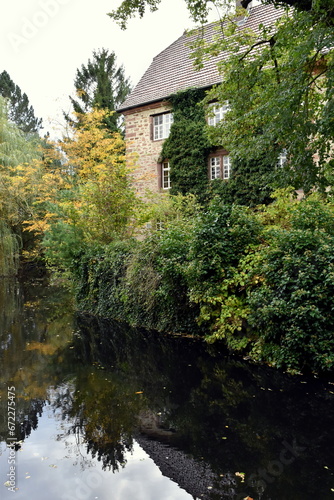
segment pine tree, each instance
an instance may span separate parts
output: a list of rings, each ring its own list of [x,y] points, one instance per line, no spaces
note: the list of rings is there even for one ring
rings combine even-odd
[[[105,48],[97,51],[93,51],[93,58],[88,60],[87,66],[83,65],[77,71],[74,83],[77,95],[77,99],[70,97],[74,112],[78,115],[78,120],[76,123],[70,115],[64,113],[65,119],[70,123],[80,127],[82,121],[79,116],[85,114],[96,108],[113,111],[124,101],[131,89],[129,79],[125,75],[123,66],[117,67],[116,62],[116,57],[114,52],[109,52]],[[105,124],[111,131],[118,131],[118,117],[115,113],[106,118]]]
[[[27,134],[30,133],[37,133],[42,126],[42,119],[35,117],[34,110],[30,104],[26,93],[22,93],[20,87],[14,83],[7,71],[3,71],[0,75],[0,95],[7,99],[9,104],[8,111],[8,118],[17,125],[20,130]]]

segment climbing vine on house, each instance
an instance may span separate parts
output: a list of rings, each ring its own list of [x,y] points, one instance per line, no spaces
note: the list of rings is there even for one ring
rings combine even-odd
[[[171,184],[170,195],[181,194],[185,195],[189,193],[196,195],[200,202],[207,202],[217,194],[223,202],[252,206],[271,203],[272,199],[270,195],[274,189],[282,186],[281,172],[277,172],[275,161],[271,163],[265,158],[254,159],[248,158],[243,158],[232,155],[232,169],[231,176],[228,182],[222,179],[209,180],[208,163],[208,155],[217,147],[222,147],[224,141],[219,127],[208,126],[206,120],[206,112],[209,101],[206,97],[207,93],[205,89],[189,89],[173,95],[169,100],[173,110],[174,122],[169,136],[163,146],[160,159],[162,161],[168,160],[170,167],[170,178]]]
[[[171,195],[192,193],[198,196],[201,201],[204,197],[208,187],[208,175],[207,156],[212,147],[205,133],[205,109],[201,102],[205,96],[205,90],[201,89],[188,89],[188,90],[177,93],[170,97],[169,101],[173,109],[174,121],[169,137],[165,142],[162,149],[161,156],[162,161],[168,159],[170,165]]]

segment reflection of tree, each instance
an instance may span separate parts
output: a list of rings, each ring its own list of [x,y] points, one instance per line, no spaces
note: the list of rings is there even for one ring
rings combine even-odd
[[[36,428],[44,406],[49,385],[58,385],[60,379],[59,364],[64,346],[67,350],[67,338],[73,334],[69,319],[68,299],[64,291],[56,288],[48,289],[46,279],[26,280],[24,287],[17,279],[4,279],[0,288],[0,362],[1,366],[0,379],[0,439],[6,440],[8,436],[7,415],[7,386],[15,386],[16,427],[15,436],[17,440],[21,440],[30,435],[31,431]]]
[[[320,496],[327,499],[326,494],[330,489],[330,476],[323,470],[323,464],[334,463],[332,424],[334,414],[334,406],[329,404],[329,393],[310,380],[307,385],[308,395],[301,389],[305,387],[298,378],[291,377],[274,370],[252,366],[242,362],[210,358],[204,355],[198,357],[197,364],[203,374],[200,384],[193,386],[183,404],[172,407],[167,417],[166,426],[171,425],[177,431],[171,436],[170,443],[208,464],[218,477],[237,472],[238,491],[245,491],[251,497],[266,499],[273,498],[282,498],[282,492],[289,491],[289,498],[300,499]],[[280,461],[281,453],[286,450],[284,442],[291,446],[295,443],[304,450],[296,457],[289,451],[282,456],[290,458],[289,463]],[[273,471],[272,476],[267,471]]]
[[[18,442],[19,441],[23,440],[31,434],[31,431],[36,429],[38,424],[38,419],[41,415],[46,401],[35,399],[31,400],[17,399],[16,402],[15,412],[16,422],[14,436]],[[0,441],[6,441],[9,436],[8,432],[7,403],[7,387],[6,385],[5,390],[1,391],[0,412],[1,417],[0,424]]]
[[[219,485],[221,475],[241,473],[235,476],[236,492],[243,492],[245,488],[248,496],[258,498],[263,488],[259,476],[257,482],[247,485],[249,478],[263,471],[280,457],[284,441],[291,445],[294,441],[307,449],[288,466],[284,465],[282,473],[269,477],[263,498],[282,498],[282,491],[290,491],[293,499],[305,498],[305,492],[320,493],[326,498],[330,479],[322,464],[332,463],[334,446],[331,422],[334,416],[334,408],[329,403],[330,393],[310,380],[304,385],[299,378],[286,375],[274,369],[254,366],[242,361],[228,359],[225,352],[219,353],[219,347],[207,349],[200,343],[188,339],[165,337],[149,332],[135,331],[116,323],[98,322],[85,320],[80,329],[84,347],[77,346],[76,353],[89,354],[91,361],[97,360],[126,384],[132,384],[144,393],[147,409],[141,412],[141,430],[151,437],[182,450],[198,460],[206,463],[215,474]],[[143,420],[148,415],[153,423],[150,430]]]
[[[142,398],[135,394],[135,390],[129,385],[96,367],[89,367],[89,371],[81,370],[71,382],[74,388],[66,391],[58,392],[53,401],[53,409],[62,411],[62,418],[68,422],[66,435],[76,435],[86,443],[87,452],[102,462],[104,469],[110,468],[114,471],[125,465],[125,453],[132,450],[133,442],[132,433],[137,424],[137,417],[142,405]]]
[[[23,411],[23,407],[18,413],[18,419],[20,423],[20,433],[18,436],[19,440],[23,440],[30,435],[32,430],[36,430],[38,425],[38,418],[42,416],[43,409],[45,405],[45,401],[37,400],[26,401],[27,408]]]
[[[83,466],[88,466],[94,456],[107,468],[117,470],[124,465],[126,451],[132,450],[133,436],[146,434],[139,439],[149,450],[148,437],[160,442],[154,448],[156,462],[162,464],[164,450],[175,448],[209,468],[214,488],[205,498],[225,498],[221,493],[215,495],[215,491],[226,492],[230,483],[237,493],[246,491],[244,496],[259,498],[261,489],[259,484],[247,485],[249,478],[267,470],[273,461],[278,461],[284,441],[291,445],[294,441],[306,449],[267,484],[261,500],[283,497],[282,492],[287,491],[294,500],[309,498],[326,498],[332,477],[324,466],[334,462],[332,423],[334,415],[333,395],[316,381],[302,380],[265,367],[256,367],[240,361],[228,359],[217,345],[207,349],[201,342],[132,329],[122,325],[79,316],[73,324],[71,315],[63,312],[66,298],[41,284],[24,288],[21,299],[17,297],[17,285],[8,288],[10,308],[6,308],[5,294],[0,292],[1,303],[4,307],[0,316],[5,327],[0,330],[0,416],[0,435],[4,440],[7,436],[6,401],[7,385],[15,385],[17,396],[17,438],[22,439],[35,429],[45,401],[50,399],[54,411],[63,421],[63,428],[59,436],[71,445],[74,436],[77,443],[82,443],[89,455],[83,454]],[[187,468],[191,461],[183,460],[182,467]],[[180,458],[175,458],[176,467]]]

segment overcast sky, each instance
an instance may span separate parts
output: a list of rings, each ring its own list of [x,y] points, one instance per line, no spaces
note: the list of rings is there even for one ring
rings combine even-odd
[[[76,70],[82,64],[86,64],[94,49],[105,48],[115,52],[118,64],[124,64],[126,75],[131,78],[132,84],[136,84],[154,57],[183,33],[184,29],[193,27],[183,0],[163,0],[158,12],[148,14],[142,19],[135,19],[129,22],[127,30],[123,31],[106,14],[119,5],[121,0],[7,0],[1,10],[0,27],[1,59],[0,72],[6,70],[14,81],[28,97],[35,110],[35,115],[43,118],[44,128],[43,133],[47,131],[54,135],[53,128],[56,122],[61,120],[63,109],[70,110],[68,95],[74,91],[74,81]]]

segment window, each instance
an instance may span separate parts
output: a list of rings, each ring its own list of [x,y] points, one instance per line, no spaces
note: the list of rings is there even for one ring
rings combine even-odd
[[[210,160],[210,179],[213,180],[221,177],[221,158],[219,157],[211,157]]]
[[[229,179],[231,171],[231,161],[229,156],[227,155],[228,156],[223,156],[223,179]]]
[[[277,159],[277,166],[280,167],[284,167],[285,164],[287,160],[287,150],[285,149],[283,149],[279,155]]]
[[[153,140],[157,140],[164,139],[168,137],[170,132],[170,128],[173,122],[173,114],[171,113],[167,113],[163,114],[157,115],[153,117]]]
[[[170,187],[170,166],[168,161],[162,163],[162,188],[165,189],[169,189]]]
[[[211,156],[209,159],[209,165],[210,173],[209,171],[210,179],[212,180],[221,178],[226,180],[229,179],[231,172],[231,160],[229,156],[225,154],[218,156]]]
[[[208,124],[212,126],[216,126],[220,121],[224,119],[226,113],[230,110],[230,106],[227,100],[225,103],[221,105],[215,104],[211,104],[210,107],[210,115],[208,119]]]

